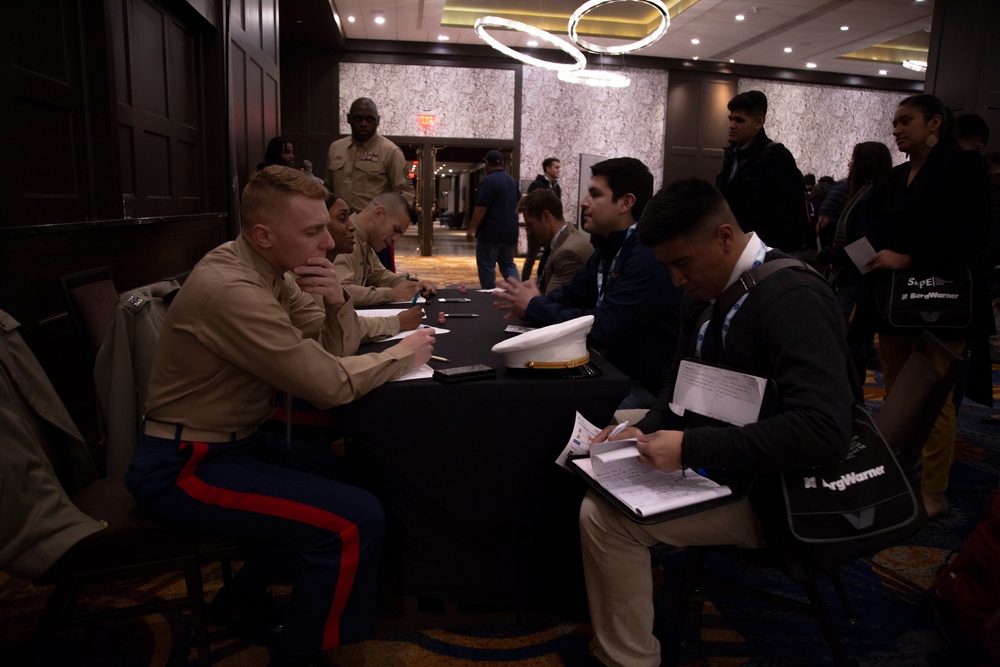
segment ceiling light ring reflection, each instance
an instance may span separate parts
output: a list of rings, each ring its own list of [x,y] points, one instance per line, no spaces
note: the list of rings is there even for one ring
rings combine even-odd
[[[927,62],[913,59],[908,59],[901,62],[904,68],[912,70],[918,72],[926,72],[927,66]]]
[[[662,0],[588,0],[575,10],[569,19],[568,32],[572,41],[581,48],[594,53],[619,55],[636,51],[651,45],[660,39],[666,32],[670,24],[669,12]],[[616,2],[637,2],[648,5],[660,12],[661,16],[661,23],[652,33],[641,39],[631,43],[614,46],[603,46],[586,41],[579,37],[577,29],[583,16],[595,9]]]
[[[593,70],[584,69],[576,71],[561,71],[557,73],[557,77],[563,82],[587,85],[594,87],[603,87],[624,88],[630,86],[631,81],[628,77],[621,74],[599,70]]]
[[[521,22],[493,16],[486,16],[476,19],[474,29],[478,36],[500,52],[524,63],[559,72],[568,72],[582,70],[586,65],[586,56],[577,48],[563,40],[548,32]],[[516,31],[525,33],[558,48],[573,58],[575,62],[570,64],[543,60],[519,52],[503,44],[485,30],[491,27],[509,28]]]

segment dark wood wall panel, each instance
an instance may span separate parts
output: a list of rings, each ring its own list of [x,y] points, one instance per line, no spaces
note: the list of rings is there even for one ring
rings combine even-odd
[[[309,159],[313,163],[315,175],[323,177],[326,167],[326,156],[330,143],[340,137],[338,113],[339,101],[338,95],[339,65],[336,59],[328,55],[295,54],[293,62],[284,68],[282,82],[281,106],[282,116],[282,135],[294,143],[297,160]]]
[[[26,221],[45,222],[86,217],[91,211],[91,193],[87,186],[87,131],[85,122],[84,85],[79,28],[80,15],[77,3],[66,1],[53,1],[44,3],[12,2],[0,7],[0,25],[9,47],[0,56],[0,66],[4,71],[0,81],[0,121],[11,138],[11,154],[22,157],[2,167],[0,195],[0,225],[18,225]]]
[[[727,103],[736,93],[736,79],[711,75],[685,74],[672,71],[669,76],[668,85],[664,172],[664,182],[668,183],[679,178],[698,177],[713,183],[722,163],[723,147],[726,142],[726,129],[728,121]]]
[[[993,0],[939,0],[935,5],[927,74],[925,81],[925,91],[938,97],[957,114],[976,113],[986,120],[991,130],[989,150],[1000,150],[1000,51],[997,47],[997,29],[1000,24],[1000,2]]]
[[[232,101],[232,126],[230,136],[235,145],[234,152],[240,192],[262,158],[269,138],[280,135],[281,125],[280,105],[281,79],[278,56],[278,0],[234,0],[230,6],[230,38]]]

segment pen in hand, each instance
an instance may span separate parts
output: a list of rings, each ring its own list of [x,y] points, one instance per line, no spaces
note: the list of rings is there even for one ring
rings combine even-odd
[[[617,425],[608,435],[606,440],[611,441],[614,437],[624,431],[624,430],[629,424],[628,420],[627,420]]]
[[[419,292],[415,292],[411,301],[411,306],[417,305],[416,304],[417,300],[419,296]]]

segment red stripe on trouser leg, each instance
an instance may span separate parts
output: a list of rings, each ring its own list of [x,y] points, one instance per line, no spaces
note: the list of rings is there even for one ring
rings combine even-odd
[[[178,477],[178,486],[192,497],[204,503],[232,509],[237,509],[301,522],[337,533],[342,543],[340,568],[332,605],[324,627],[322,647],[325,651],[339,646],[339,623],[349,597],[358,565],[360,544],[357,526],[337,515],[310,505],[295,501],[252,493],[239,492],[212,486],[195,476],[195,471],[208,453],[208,444],[200,442],[182,442],[179,447],[192,446],[192,456],[185,464]]]

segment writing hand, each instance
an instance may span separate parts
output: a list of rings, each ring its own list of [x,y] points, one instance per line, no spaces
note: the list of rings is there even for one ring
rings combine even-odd
[[[400,324],[400,331],[406,331],[416,329],[420,324],[423,317],[423,310],[418,306],[413,306],[398,314],[397,318]]]
[[[429,361],[435,344],[435,333],[433,328],[429,328],[419,329],[402,340],[400,344],[413,350],[415,357],[415,365],[417,366],[425,364]]]

